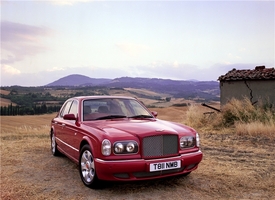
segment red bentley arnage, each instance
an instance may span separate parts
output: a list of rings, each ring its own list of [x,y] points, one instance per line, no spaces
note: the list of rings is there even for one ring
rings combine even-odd
[[[57,115],[52,121],[50,134],[51,138],[51,149],[53,155],[64,154],[79,165],[79,170],[81,178],[84,184],[89,187],[93,188],[97,188],[100,180],[117,181],[130,181],[152,179],[178,175],[186,175],[197,168],[202,158],[202,153],[199,147],[199,135],[195,130],[187,126],[177,123],[157,119],[157,112],[151,112],[140,102],[136,99],[131,97],[111,96],[84,96],[71,98],[66,101]]]

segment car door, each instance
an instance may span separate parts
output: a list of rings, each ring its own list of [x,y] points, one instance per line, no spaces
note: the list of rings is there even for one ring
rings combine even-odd
[[[63,118],[65,114],[68,114],[71,107],[73,101],[72,100],[68,100],[63,106],[58,116],[58,117],[55,118],[54,124],[55,134],[57,141],[58,146],[64,151],[67,152],[67,146],[64,140],[66,137],[64,130],[64,128],[67,122]]]
[[[71,105],[69,110],[67,114],[74,114],[74,116],[78,119],[74,120],[64,120],[64,124],[62,133],[63,135],[62,137],[64,142],[66,143],[66,148],[69,155],[71,157],[74,159],[78,159],[80,138],[79,137],[79,125],[77,125],[76,120],[78,120],[79,112],[79,104],[77,100],[74,100]]]

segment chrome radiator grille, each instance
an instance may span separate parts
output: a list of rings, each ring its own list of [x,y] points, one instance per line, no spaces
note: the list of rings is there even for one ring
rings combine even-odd
[[[157,136],[153,136],[145,137],[143,140],[143,157],[147,158],[154,157],[160,157],[175,154],[179,153],[178,152],[178,136],[176,135],[155,135]]]

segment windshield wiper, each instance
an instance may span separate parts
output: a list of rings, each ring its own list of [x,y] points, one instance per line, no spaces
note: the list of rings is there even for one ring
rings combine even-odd
[[[106,116],[100,117],[95,119],[95,120],[108,119],[122,118],[126,118],[126,116],[124,115],[108,115]]]
[[[130,118],[154,118],[152,116],[148,115],[137,115],[129,117]]]

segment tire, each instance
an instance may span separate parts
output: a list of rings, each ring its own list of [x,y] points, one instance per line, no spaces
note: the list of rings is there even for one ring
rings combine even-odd
[[[58,156],[61,155],[61,154],[57,148],[57,145],[54,133],[52,131],[51,136],[51,151],[54,156]]]
[[[96,173],[96,169],[93,155],[92,154],[90,146],[86,144],[81,149],[79,160],[79,171],[81,179],[85,186],[89,187],[90,188],[97,189],[101,187],[100,181],[98,179]]]

